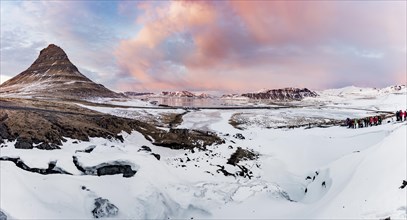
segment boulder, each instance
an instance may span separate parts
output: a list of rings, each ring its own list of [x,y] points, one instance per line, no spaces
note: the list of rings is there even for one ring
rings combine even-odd
[[[95,199],[95,207],[92,211],[94,218],[105,218],[117,216],[119,209],[107,199],[104,199],[100,197]]]

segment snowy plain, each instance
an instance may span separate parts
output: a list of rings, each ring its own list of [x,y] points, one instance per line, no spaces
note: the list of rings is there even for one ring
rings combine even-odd
[[[407,180],[407,122],[396,122],[393,117],[386,119],[382,125],[356,129],[339,126],[306,128],[306,126],[292,129],[286,128],[275,129],[277,125],[292,125],[300,121],[322,123],[326,121],[371,116],[384,112],[407,109],[407,93],[405,87],[399,89],[387,88],[381,90],[365,88],[348,87],[343,89],[322,91],[319,97],[290,103],[293,108],[248,110],[194,110],[185,114],[179,128],[199,129],[213,131],[226,140],[224,144],[207,147],[206,151],[173,150],[153,145],[138,132],[122,133],[125,142],[95,138],[87,142],[68,139],[60,150],[47,151],[38,149],[26,150],[14,148],[14,143],[6,143],[0,150],[0,157],[18,157],[30,167],[47,168],[50,161],[56,161],[56,166],[73,175],[62,174],[42,175],[25,171],[8,161],[0,161],[0,196],[1,211],[11,219],[91,219],[95,198],[101,197],[107,199],[119,209],[116,219],[270,219],[274,218],[281,219],[383,219],[389,217],[393,219],[407,219],[407,188],[400,189],[403,180]],[[182,109],[164,109],[144,110],[130,107],[151,105],[140,100],[114,101],[114,105],[129,105],[129,108],[100,107],[80,105],[101,112],[132,118],[152,117],[159,121],[162,113],[184,113]],[[84,166],[95,166],[102,163],[127,163],[137,172],[133,177],[125,178],[121,175],[101,176],[82,175],[71,161],[74,155]],[[256,152],[259,156],[256,160],[242,160],[238,164],[249,168],[252,173],[251,178],[238,176],[226,176],[218,170],[220,165],[230,173],[237,173],[240,168],[226,163],[238,147]],[[239,129],[229,123],[232,116],[241,119],[244,125]],[[161,157],[160,161],[148,152],[142,150],[142,146],[146,146]],[[95,149],[89,153],[82,152],[91,146]],[[236,138],[238,132],[244,139]]]

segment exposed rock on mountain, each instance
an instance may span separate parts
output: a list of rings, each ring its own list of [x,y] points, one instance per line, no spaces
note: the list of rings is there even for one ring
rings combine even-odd
[[[246,93],[241,95],[252,99],[263,99],[282,100],[300,100],[306,97],[314,97],[318,96],[318,94],[306,88],[301,89],[299,88],[286,88],[282,89],[263,90],[259,92],[253,93]]]
[[[94,218],[104,218],[113,217],[118,215],[119,209],[107,199],[105,199],[100,197],[95,199],[95,207],[92,211]]]
[[[180,91],[172,92],[164,91],[159,94],[163,96],[176,97],[195,97],[195,94],[191,93],[193,92],[185,91]]]
[[[120,97],[121,95],[106,88],[103,85],[95,83],[79,72],[78,68],[73,64],[72,64],[67,55],[61,48],[51,43],[49,46],[41,51],[38,57],[32,65],[26,70],[9,80],[0,85],[0,94],[5,95],[55,98],[78,99],[92,97]]]
[[[164,91],[160,93],[160,96],[171,97],[178,97],[195,98],[210,98],[212,97],[208,94],[204,93],[197,93],[197,94],[187,91],[178,91],[172,92]]]

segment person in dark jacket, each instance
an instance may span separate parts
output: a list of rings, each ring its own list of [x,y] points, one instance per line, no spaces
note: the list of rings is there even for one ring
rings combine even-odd
[[[346,125],[349,129],[351,126],[351,124],[349,123],[351,123],[349,118],[347,118],[345,122],[346,122]]]

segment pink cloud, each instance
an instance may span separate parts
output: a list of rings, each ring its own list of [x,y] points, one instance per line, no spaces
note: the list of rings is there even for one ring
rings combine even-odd
[[[335,9],[333,2],[294,1],[260,1],[255,3],[255,4],[249,1],[229,1],[232,7],[242,19],[250,34],[258,41],[265,43],[286,43],[295,40],[300,40],[302,41],[309,40],[316,41],[315,35],[322,37],[328,31],[328,27],[333,18],[331,16]]]
[[[121,41],[115,52],[116,58],[123,72],[136,78],[136,88],[151,90],[172,89],[223,90],[253,90],[265,87],[299,86],[321,88],[339,83],[360,83],[371,78],[368,74],[395,74],[396,78],[405,73],[405,61],[397,59],[397,63],[392,62],[393,68],[388,61],[399,49],[406,47],[405,33],[406,27],[405,11],[399,9],[400,5],[383,4],[379,3],[302,1],[238,1],[216,2],[186,1],[174,1],[160,4],[144,3],[139,6],[145,12],[136,22],[144,26],[134,38]],[[378,51],[381,57],[367,56]],[[405,59],[406,55],[405,51],[397,54]]]

